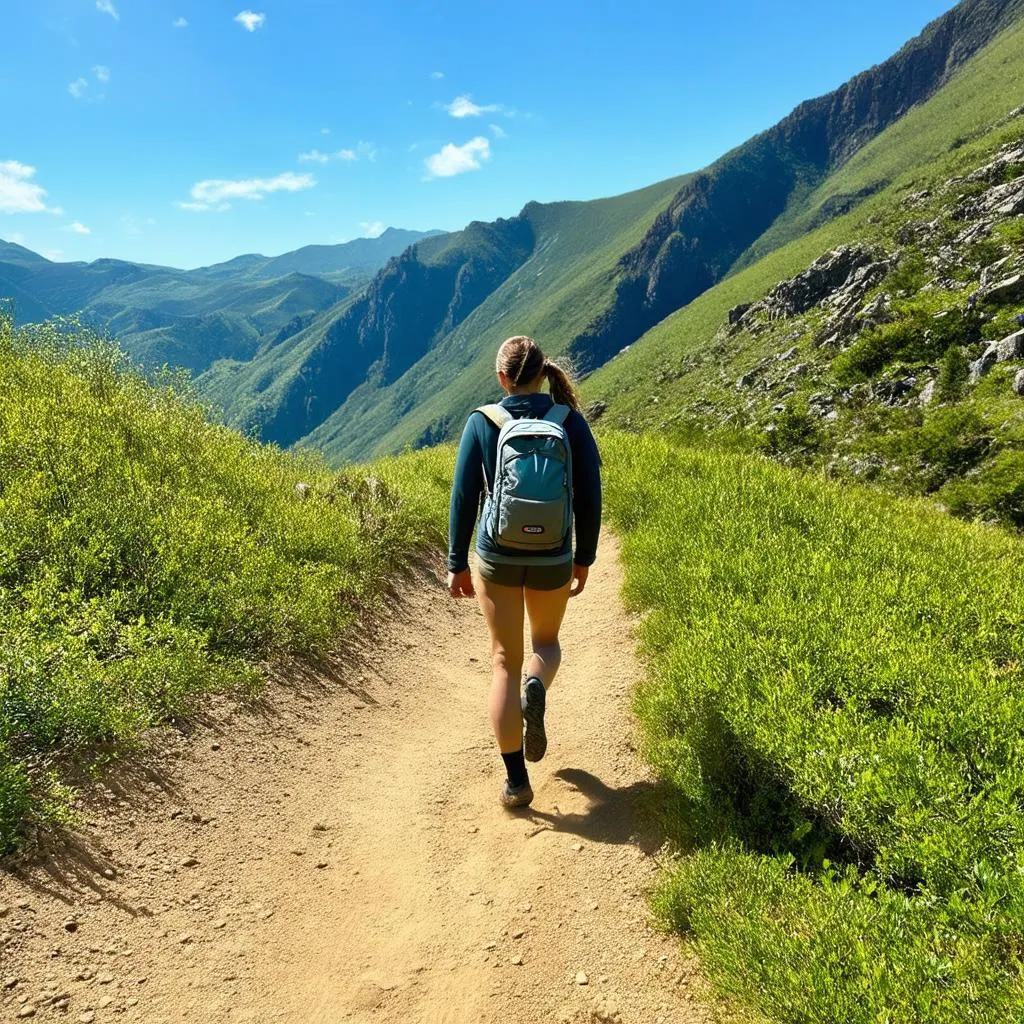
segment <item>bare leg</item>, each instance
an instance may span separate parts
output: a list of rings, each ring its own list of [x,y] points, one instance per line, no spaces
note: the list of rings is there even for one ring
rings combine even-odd
[[[559,641],[559,633],[566,609],[571,585],[571,581],[563,588],[553,591],[525,590],[525,606],[529,618],[533,651],[526,670],[526,677],[536,677],[542,681],[546,689],[550,688],[561,662],[561,647]]]
[[[523,744],[523,724],[520,691],[520,677],[523,661],[524,593],[521,587],[500,586],[482,579],[477,579],[477,594],[491,635],[493,676],[490,694],[490,719],[500,751],[505,755],[519,751]]]

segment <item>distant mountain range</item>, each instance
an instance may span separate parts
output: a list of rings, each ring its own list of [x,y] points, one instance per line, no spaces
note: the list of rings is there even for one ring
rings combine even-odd
[[[389,229],[375,239],[364,238],[341,244],[309,246],[274,258],[251,254],[209,267],[185,270],[106,259],[85,263],[55,263],[19,245],[0,240],[0,296],[12,301],[17,322],[33,322],[79,313],[84,321],[113,334],[132,355],[149,366],[168,363],[200,373],[218,359],[250,359],[265,342],[301,325],[365,286],[379,269],[418,240],[440,233]]]

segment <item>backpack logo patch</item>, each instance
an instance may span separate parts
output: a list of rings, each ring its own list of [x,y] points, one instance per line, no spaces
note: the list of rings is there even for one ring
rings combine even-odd
[[[523,533],[534,535],[539,535],[544,533],[546,529],[542,526],[536,525],[526,525],[521,528]]]

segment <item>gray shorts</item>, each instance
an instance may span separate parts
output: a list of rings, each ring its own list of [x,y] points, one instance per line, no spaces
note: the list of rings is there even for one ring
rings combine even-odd
[[[486,581],[500,586],[519,587],[532,590],[551,591],[560,589],[568,585],[572,578],[573,564],[571,560],[559,561],[550,565],[526,565],[511,563],[491,563],[478,556],[477,565],[480,576]]]

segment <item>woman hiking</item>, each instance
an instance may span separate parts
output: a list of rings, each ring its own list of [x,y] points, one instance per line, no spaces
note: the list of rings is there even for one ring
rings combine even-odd
[[[561,663],[559,632],[569,598],[582,594],[597,550],[601,515],[600,455],[567,371],[544,355],[533,339],[519,335],[504,341],[496,357],[497,378],[506,395],[499,405],[482,407],[470,415],[461,438],[451,498],[448,567],[448,589],[454,598],[478,596],[491,636],[493,676],[489,705],[491,722],[507,774],[499,799],[504,808],[526,807],[534,799],[525,761],[540,761],[548,747],[544,724],[546,696]],[[476,545],[478,577],[475,588],[467,556],[479,511],[480,519]],[[524,673],[524,609],[530,625],[532,653]],[[547,381],[551,395],[540,390]]]

